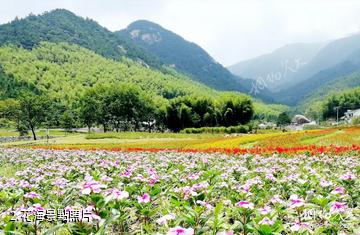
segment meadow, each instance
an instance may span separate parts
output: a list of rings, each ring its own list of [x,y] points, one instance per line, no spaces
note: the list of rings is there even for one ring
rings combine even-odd
[[[59,131],[49,131],[55,135],[48,142],[44,140],[1,143],[0,152],[0,232],[7,234],[154,234],[181,235],[206,234],[222,235],[243,234],[358,234],[360,226],[360,160],[360,127],[350,127],[290,132],[264,131],[254,134],[198,134],[133,132],[85,133],[66,133]],[[12,132],[3,130],[0,134],[5,136]]]

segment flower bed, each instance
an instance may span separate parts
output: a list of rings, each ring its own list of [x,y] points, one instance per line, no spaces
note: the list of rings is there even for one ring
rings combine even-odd
[[[87,234],[196,234],[287,234],[295,233],[358,234],[360,225],[360,184],[359,180],[360,162],[359,154],[326,155],[326,148],[317,156],[285,153],[266,156],[246,153],[231,154],[189,151],[143,151],[137,148],[130,152],[122,151],[104,151],[25,149],[0,149],[0,165],[15,168],[17,173],[13,176],[8,175],[0,178],[0,229],[4,232],[32,233]],[[49,216],[53,211],[55,211],[55,219]],[[57,214],[62,213],[60,219]]]

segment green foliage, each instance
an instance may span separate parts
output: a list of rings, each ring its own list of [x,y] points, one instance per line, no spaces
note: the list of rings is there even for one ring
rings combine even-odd
[[[253,119],[258,120],[271,121],[276,122],[277,119],[280,113],[284,112],[288,112],[290,109],[288,106],[279,104],[265,104],[261,102],[257,101],[255,101],[254,104],[254,114]]]
[[[62,128],[64,128],[66,132],[71,132],[73,128],[77,127],[76,126],[76,115],[70,110],[66,110],[61,116],[61,124]]]
[[[311,110],[317,110],[321,111],[318,104],[323,102],[324,100],[333,95],[336,95],[340,93],[345,92],[354,88],[360,86],[360,72],[356,72],[346,76],[341,76],[330,82],[324,84],[313,92],[299,103],[297,109],[300,112],[306,111],[307,112],[311,112]]]
[[[211,127],[191,128],[186,128],[182,130],[181,129],[181,133],[194,134],[205,133],[218,134],[222,134],[227,133],[225,134],[238,133],[247,133],[251,131],[252,130],[252,126],[250,125],[239,125],[237,126],[232,126],[226,127],[222,126],[218,127]]]
[[[218,92],[191,80],[171,69],[166,74],[147,68],[127,59],[116,61],[107,59],[79,46],[62,43],[42,43],[30,51],[10,45],[0,48],[0,63],[3,69],[3,75],[26,85],[24,90],[34,94],[49,97],[51,105],[47,111],[47,120],[39,124],[54,127],[62,126],[69,129],[80,124],[86,125],[89,129],[95,125],[101,125],[106,130],[137,130],[146,128],[150,132],[155,126],[159,130],[169,129],[175,131],[190,127],[217,126],[235,126],[248,123],[254,114],[254,107],[250,97],[234,92]],[[270,118],[285,107],[274,105],[278,110],[268,107],[264,104],[258,105],[255,114],[256,118],[262,115]],[[9,83],[10,90],[18,91],[18,83]],[[21,95],[14,92],[13,96],[17,98]],[[1,86],[0,91],[7,93]]]
[[[360,87],[354,89],[346,91],[336,95],[333,95],[328,98],[324,101],[322,105],[323,115],[324,118],[335,118],[337,115],[336,107],[339,107],[339,117],[343,116],[346,111],[350,109],[356,109],[360,108]]]
[[[119,60],[122,56],[126,56],[135,60],[139,60],[153,67],[160,68],[161,64],[157,58],[144,50],[125,38],[111,32],[94,21],[90,19],[85,19],[76,15],[69,11],[62,9],[57,9],[37,16],[31,15],[23,19],[16,19],[10,23],[6,24],[0,26],[0,45],[11,44],[21,46],[27,49],[30,49],[44,41],[57,43],[61,42],[65,42],[82,46],[108,58]]]
[[[104,58],[88,50],[75,45],[46,43],[41,43],[41,45],[30,51],[13,46],[7,46],[0,48],[0,62],[6,75],[14,80],[20,81],[25,83],[32,87],[36,87],[38,93],[45,92],[50,96],[60,100],[65,104],[78,99],[78,96],[88,88],[101,84],[112,84],[123,83],[136,84],[143,90],[147,90],[150,95],[157,95],[167,98],[172,98],[189,94],[196,94],[208,96],[212,96],[218,93],[205,86],[192,81],[186,77],[178,74],[174,75],[168,74],[164,74],[158,71],[148,69],[130,60],[123,59],[121,63],[116,61]],[[17,91],[18,85],[14,84],[12,89]],[[7,92],[4,87],[0,87],[0,91]]]
[[[357,117],[352,119],[352,124],[355,125],[360,125],[360,117]]]
[[[47,120],[48,114],[46,111],[48,106],[50,108],[49,99],[43,96],[38,96],[31,93],[26,93],[21,96],[19,103],[19,111],[15,117],[18,122],[18,129],[21,135],[27,132],[27,130],[31,130],[35,141],[37,139],[35,129],[41,125],[41,124]]]
[[[279,126],[283,126],[291,123],[291,119],[287,113],[286,112],[282,112],[284,113],[279,114],[277,121],[277,125]]]

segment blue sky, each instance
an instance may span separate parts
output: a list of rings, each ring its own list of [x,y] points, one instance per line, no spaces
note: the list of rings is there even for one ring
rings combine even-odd
[[[306,0],[300,1],[272,0],[156,0],[48,0],[0,0],[0,23],[8,22],[17,16],[22,18],[30,13],[37,14],[57,8],[64,8],[72,11],[80,16],[92,18],[110,30],[117,30],[125,27],[134,20],[145,19],[153,21],[193,42],[198,44],[210,53],[216,60],[225,65],[230,65],[239,61],[257,56],[271,51],[286,44],[298,42],[317,42],[341,37],[359,32],[360,26],[359,16],[360,8],[360,1],[354,0]]]

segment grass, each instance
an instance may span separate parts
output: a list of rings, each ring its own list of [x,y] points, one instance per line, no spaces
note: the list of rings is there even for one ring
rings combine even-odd
[[[11,178],[16,178],[15,175],[16,172],[20,170],[21,169],[17,166],[15,166],[10,164],[7,164],[0,166],[0,177]]]
[[[4,129],[0,129],[0,137],[12,137],[19,136],[19,134],[16,130]],[[67,134],[64,130],[56,129],[52,129],[49,131],[49,135],[52,136],[56,137],[69,135],[73,135],[74,134],[68,133]],[[36,130],[36,135],[41,137],[46,136],[46,130],[44,129],[38,129],[40,130]],[[27,135],[32,137],[32,135],[30,131]]]
[[[212,134],[206,133],[196,134],[174,133],[164,132],[166,133],[160,133],[138,132],[109,132],[107,133],[93,133],[87,134],[85,138],[88,139],[152,139],[157,138],[161,139],[165,138],[170,139],[185,139],[183,138],[190,139],[202,139],[215,138],[223,136],[225,134]]]
[[[4,129],[0,129],[0,137],[6,137],[19,136],[18,132],[14,131],[15,130]]]

